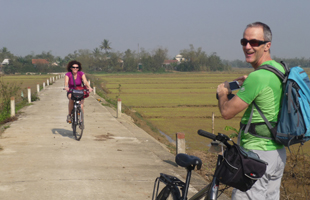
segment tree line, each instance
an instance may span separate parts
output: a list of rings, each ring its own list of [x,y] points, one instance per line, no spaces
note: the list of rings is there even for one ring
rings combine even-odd
[[[193,45],[189,45],[188,49],[180,50],[180,55],[182,55],[182,60],[179,62],[174,62],[167,65],[163,64],[165,60],[173,60],[176,58],[169,58],[168,53],[168,49],[164,48],[158,48],[148,52],[143,48],[139,49],[139,52],[128,49],[125,52],[113,51],[109,40],[104,39],[100,45],[93,50],[85,49],[80,49],[73,52],[62,58],[58,56],[54,56],[51,52],[43,52],[40,54],[35,55],[34,53],[24,56],[16,56],[5,47],[0,50],[0,62],[2,62],[5,58],[10,60],[9,64],[3,65],[2,70],[5,74],[25,73],[30,72],[39,73],[62,72],[66,71],[66,64],[72,60],[77,60],[81,62],[83,67],[83,71],[90,73],[96,73],[101,72],[105,73],[116,72],[135,72],[139,71],[148,72],[163,72],[167,70],[184,71],[188,72],[193,71],[226,71],[236,67],[239,68],[248,68],[252,65],[240,60],[232,60],[234,61],[222,60],[215,52],[209,55],[200,47],[196,49]],[[284,59],[276,57],[272,58],[277,61],[284,60],[290,67],[298,65],[304,67],[310,67],[310,60],[305,58]],[[33,64],[31,59],[46,59],[50,64]]]

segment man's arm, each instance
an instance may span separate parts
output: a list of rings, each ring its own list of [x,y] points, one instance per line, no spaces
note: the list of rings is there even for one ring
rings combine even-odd
[[[218,86],[217,90],[219,102],[218,100],[218,106],[220,110],[222,117],[227,120],[232,118],[239,113],[248,107],[249,104],[248,104],[241,99],[237,96],[235,95],[230,101],[227,96],[231,92],[229,87],[229,83],[226,81]],[[245,76],[243,80],[246,78]],[[242,82],[241,85],[243,82],[242,80]]]
[[[228,100],[227,95],[226,96],[220,97],[219,98],[218,104],[222,117],[227,120],[232,118],[239,113],[248,107],[249,104],[248,104],[242,100],[236,95],[230,100]]]

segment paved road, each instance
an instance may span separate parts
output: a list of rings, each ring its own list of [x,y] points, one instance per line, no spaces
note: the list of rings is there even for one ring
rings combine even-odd
[[[111,108],[102,106],[97,100],[98,96],[91,95],[85,102],[85,132],[80,142],[73,139],[71,126],[65,122],[67,113],[67,105],[66,92],[62,90],[63,78],[39,93],[40,100],[23,109],[23,114],[3,133],[0,143],[3,149],[0,153],[0,199],[16,200],[69,199],[105,199],[110,200],[127,199],[144,200],[152,198],[152,192],[155,178],[162,172],[182,178],[185,174],[185,170],[175,166],[174,157],[158,142],[141,129],[132,123],[129,117],[123,114],[119,119],[115,117],[115,111]],[[191,183],[190,194],[207,184],[202,178],[194,174]]]

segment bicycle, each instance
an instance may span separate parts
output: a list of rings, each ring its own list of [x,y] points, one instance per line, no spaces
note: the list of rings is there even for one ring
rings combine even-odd
[[[84,91],[87,89],[82,90],[78,90],[70,89],[70,90],[72,93],[71,99],[74,100],[74,104],[73,108],[71,112],[71,116],[72,120],[71,122],[72,124],[73,134],[76,140],[79,141],[81,138],[83,134],[84,126],[84,114],[81,107],[80,101],[84,99]]]
[[[186,181],[184,182],[176,177],[161,173],[159,177],[156,178],[153,191],[152,200],[164,200],[168,199],[179,200],[187,200],[189,185],[192,171],[195,167],[199,170],[202,166],[202,162],[200,158],[181,153],[177,155],[175,160],[178,165],[187,169]],[[206,186],[188,200],[198,200],[204,198],[204,200],[216,200],[223,192],[218,196],[219,186],[219,181],[213,174],[213,178],[211,183]],[[227,148],[231,147],[231,144],[228,143],[231,139],[227,136],[218,132],[218,136],[203,130],[198,130],[198,134],[213,140],[214,141],[218,141],[223,143]],[[217,162],[215,172],[217,171],[217,167],[221,164],[224,155],[218,154]],[[158,193],[160,183],[164,183],[165,185],[162,190]]]

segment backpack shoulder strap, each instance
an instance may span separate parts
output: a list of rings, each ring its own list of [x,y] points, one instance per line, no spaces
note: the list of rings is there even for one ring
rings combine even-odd
[[[289,70],[289,69],[286,64],[282,61],[280,62],[285,71],[284,75],[280,70],[279,70],[276,68],[272,66],[267,64],[265,65],[260,66],[257,70],[262,69],[264,69],[272,72],[278,76],[283,83],[286,83],[288,78]]]
[[[261,136],[254,132],[249,131],[251,125],[254,125],[251,123],[254,111],[254,107],[256,108],[258,112],[264,120],[265,123],[269,129],[270,130],[274,129],[273,128],[271,124],[262,112],[258,106],[255,102],[254,100],[251,105],[252,107],[251,112],[249,117],[248,122],[247,124],[240,128],[240,131],[238,137],[238,144],[240,144],[241,136],[241,131],[244,130],[244,133],[249,133],[254,136],[266,139],[272,139],[274,138],[264,137],[266,136]]]

